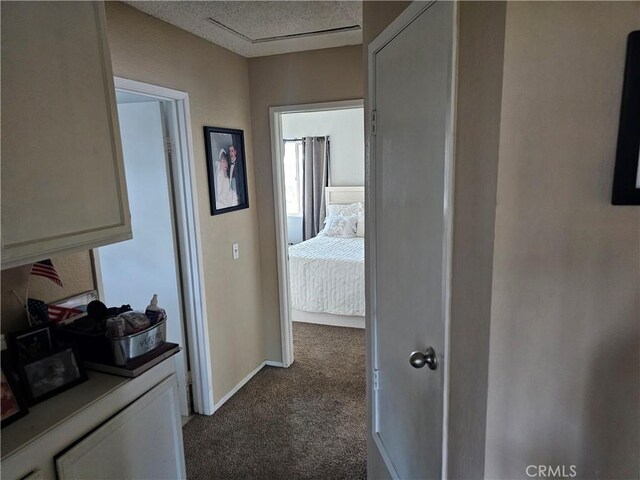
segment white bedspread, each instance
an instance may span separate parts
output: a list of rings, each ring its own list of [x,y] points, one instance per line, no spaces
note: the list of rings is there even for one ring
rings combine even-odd
[[[308,312],[322,312],[334,314],[365,316],[364,249],[364,238],[343,238],[320,236],[289,247],[290,283],[291,307]]]

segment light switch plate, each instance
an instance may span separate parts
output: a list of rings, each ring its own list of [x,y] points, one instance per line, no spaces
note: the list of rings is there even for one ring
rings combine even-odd
[[[238,243],[234,243],[232,246],[232,249],[233,259],[236,260],[239,258],[239,250]]]

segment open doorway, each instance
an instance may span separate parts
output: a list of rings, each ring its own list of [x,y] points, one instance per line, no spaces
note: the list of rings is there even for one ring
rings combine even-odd
[[[279,283],[281,303],[281,323],[284,365],[289,366],[294,360],[294,323],[315,324],[361,328],[365,327],[364,314],[364,122],[363,101],[350,101],[272,108],[271,114]]]
[[[154,294],[158,294],[158,304],[167,311],[166,341],[181,344],[182,350],[175,356],[177,371],[181,414],[186,417],[192,412],[208,414],[212,412],[210,363],[204,313],[204,299],[201,293],[200,248],[197,238],[197,220],[194,209],[191,144],[188,116],[188,98],[185,93],[129,80],[116,78],[116,93],[125,167],[132,219],[133,239],[93,250],[96,281],[101,299],[109,306],[129,304],[136,310],[144,310]]]
[[[184,431],[189,478],[206,479],[214,472],[221,478],[366,478],[366,409],[365,330],[345,323],[351,316],[364,325],[364,238],[357,232],[364,199],[364,124],[362,100],[315,105],[271,108],[274,184],[277,224],[277,243],[282,319],[283,365],[264,367],[210,418],[197,417],[186,425]],[[305,201],[305,178],[318,186],[313,201]],[[345,229],[346,218],[351,226],[338,236],[337,231]],[[306,213],[310,206],[318,209],[310,216]],[[355,309],[344,312],[331,307]],[[340,139],[346,137],[346,149]]]

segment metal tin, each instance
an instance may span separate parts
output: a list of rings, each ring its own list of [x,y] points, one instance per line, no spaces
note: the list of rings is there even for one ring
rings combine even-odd
[[[166,317],[165,319],[150,327],[140,332],[130,335],[110,339],[113,353],[114,361],[115,365],[123,365],[135,358],[149,352],[163,343],[166,338]]]
[[[125,336],[125,325],[124,321],[121,317],[117,316],[108,319],[106,323],[107,330],[111,338],[119,338]]]

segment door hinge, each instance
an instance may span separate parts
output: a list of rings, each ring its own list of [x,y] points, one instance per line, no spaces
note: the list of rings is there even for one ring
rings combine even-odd
[[[377,132],[377,111],[372,109],[371,113],[371,117],[370,128],[371,134],[375,136]]]
[[[373,389],[374,391],[378,391],[380,386],[379,371],[380,370],[374,369],[373,372]]]
[[[190,371],[189,370],[186,374],[186,384],[189,385],[187,386],[192,385],[192,372]]]
[[[165,137],[165,152],[172,156],[173,153],[173,143],[171,137]]]

